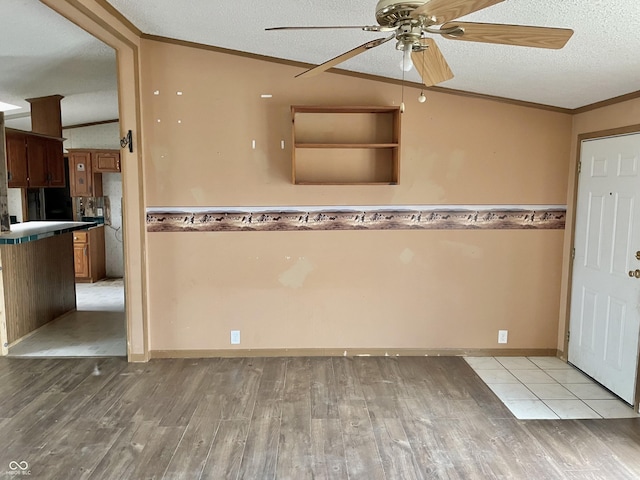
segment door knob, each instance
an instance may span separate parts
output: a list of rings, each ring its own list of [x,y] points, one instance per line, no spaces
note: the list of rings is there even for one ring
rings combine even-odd
[[[634,277],[638,279],[640,279],[640,269],[636,269],[635,271],[629,271],[629,275],[630,277]]]
[[[637,251],[635,255],[636,259],[639,260],[640,260],[640,251]]]

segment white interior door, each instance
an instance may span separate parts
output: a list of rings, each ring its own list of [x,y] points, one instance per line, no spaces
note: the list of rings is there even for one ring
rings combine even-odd
[[[637,373],[640,315],[640,279],[634,276],[636,268],[640,277],[640,260],[635,256],[640,249],[640,134],[628,135],[583,141],[581,151],[581,171],[579,175],[575,233],[575,257],[573,269],[568,360],[629,403],[634,404]]]

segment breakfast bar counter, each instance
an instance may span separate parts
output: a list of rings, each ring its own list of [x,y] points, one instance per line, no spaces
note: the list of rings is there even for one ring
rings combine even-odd
[[[0,245],[5,245],[25,243],[67,233],[78,230],[84,230],[96,225],[96,222],[82,222],[60,221],[33,221],[31,222],[18,223],[11,225],[11,231],[0,235]]]
[[[69,222],[37,221],[11,225],[11,231],[0,235],[0,329],[1,353],[6,356],[9,346],[45,324],[76,308],[75,281],[72,231],[84,230],[97,225],[93,222]]]

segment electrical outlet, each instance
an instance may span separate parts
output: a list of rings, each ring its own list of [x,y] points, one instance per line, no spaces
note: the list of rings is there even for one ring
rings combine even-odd
[[[503,344],[509,343],[508,342],[508,330],[499,330],[498,333],[498,343]]]
[[[234,345],[237,345],[241,343],[240,338],[240,331],[238,330],[232,330],[230,336],[230,343]]]

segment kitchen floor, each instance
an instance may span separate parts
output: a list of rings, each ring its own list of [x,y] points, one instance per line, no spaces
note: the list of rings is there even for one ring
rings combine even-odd
[[[126,356],[126,322],[124,306],[124,286],[122,277],[117,279],[106,279],[92,284],[84,283],[76,284],[76,293],[77,311],[63,316],[43,326],[34,333],[9,349],[9,356],[18,357],[91,357]]]
[[[477,374],[516,417],[523,420],[564,419],[638,418],[631,407],[572,366],[554,357],[466,357],[465,359]]]

